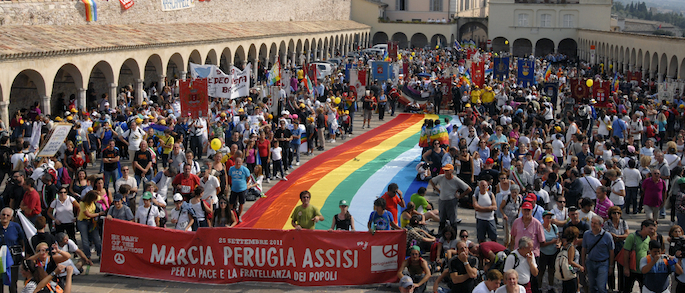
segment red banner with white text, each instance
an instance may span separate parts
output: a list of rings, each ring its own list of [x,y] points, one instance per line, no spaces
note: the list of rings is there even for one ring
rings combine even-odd
[[[272,230],[241,228],[201,228],[196,233],[152,227],[124,221],[106,219],[104,227],[101,272],[134,277],[194,283],[225,284],[247,281],[270,282],[283,282],[301,286],[356,285],[393,282],[397,281],[396,273],[405,255],[406,231],[378,231],[374,234],[366,232],[295,230]]]
[[[193,80],[189,79],[181,80],[179,84],[179,94],[180,98],[182,115],[188,115],[195,119],[207,116],[209,111],[208,86],[208,78],[198,78]]]

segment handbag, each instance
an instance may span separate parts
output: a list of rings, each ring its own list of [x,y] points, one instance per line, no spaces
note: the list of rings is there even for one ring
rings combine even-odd
[[[625,264],[625,256],[626,250],[622,249],[616,257],[616,261],[621,265],[625,267],[629,267],[631,271],[632,270],[635,271],[636,269],[636,252],[634,248],[635,248],[635,241],[633,241],[633,246],[630,251],[629,260],[630,264],[628,265]]]

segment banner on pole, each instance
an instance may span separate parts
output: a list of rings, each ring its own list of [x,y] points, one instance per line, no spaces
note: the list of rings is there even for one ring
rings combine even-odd
[[[601,81],[593,84],[593,97],[597,102],[595,106],[596,107],[604,108],[609,106],[611,93],[612,82],[608,81]]]
[[[391,76],[390,63],[385,61],[373,61],[371,66],[372,68],[372,78],[379,81],[381,83],[391,78]]]
[[[207,91],[208,95],[212,97],[229,98],[233,99],[247,96],[249,95],[251,63],[246,64],[244,71],[239,69],[238,67],[232,66],[229,74],[225,74],[217,65],[201,65],[190,63],[190,74],[193,79],[200,78],[207,78],[207,82],[208,86]]]
[[[534,84],[535,80],[535,61],[530,61],[526,59],[518,59],[518,81],[524,85],[522,86],[530,86]]]
[[[188,80],[181,80],[179,86],[180,93],[181,111],[182,115],[188,115],[195,119],[201,117],[208,115],[209,109],[209,101],[207,92],[208,86],[206,78],[199,78],[194,80],[186,79]]]
[[[476,62],[472,62],[471,67],[471,75],[472,83],[482,88],[484,86],[485,82],[485,75],[484,62],[480,61]]]
[[[62,145],[65,141],[73,125],[74,124],[68,123],[57,123],[51,133],[49,140],[44,145],[36,157],[54,157],[59,150]]]
[[[498,80],[502,81],[508,78],[509,74],[509,57],[495,57],[494,59],[493,74],[495,79]]]
[[[271,282],[283,282],[301,286],[355,285],[393,282],[397,281],[397,270],[405,255],[406,231],[378,231],[374,234],[364,232],[300,230],[277,230],[234,228],[203,228],[194,233],[147,226],[126,221],[106,219],[104,225],[103,246],[101,272],[134,277],[193,283],[224,284],[248,281]]]
[[[162,7],[162,11],[172,11],[177,10],[186,9],[194,7],[194,1],[192,0],[163,0],[161,1]]]

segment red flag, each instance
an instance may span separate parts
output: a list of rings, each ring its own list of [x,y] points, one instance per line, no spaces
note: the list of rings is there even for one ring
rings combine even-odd
[[[609,106],[610,102],[611,88],[612,83],[608,81],[601,81],[593,84],[593,97],[597,103],[594,107],[600,107],[604,108]]]
[[[124,10],[127,10],[134,5],[134,1],[132,0],[119,0],[121,5]]]
[[[362,86],[366,86],[367,84],[367,71],[365,70],[359,70],[358,73],[358,79]]]
[[[480,87],[483,87],[485,81],[484,78],[484,73],[485,71],[484,66],[484,62],[473,62],[471,68],[471,76],[473,84],[474,84]]]

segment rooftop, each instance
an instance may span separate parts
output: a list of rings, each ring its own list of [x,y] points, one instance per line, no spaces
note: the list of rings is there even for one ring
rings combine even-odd
[[[258,22],[236,23],[216,23],[202,24],[198,23],[160,24],[138,24],[134,26],[120,25],[82,25],[60,26],[16,26],[0,27],[0,60],[83,53],[166,46],[226,42],[247,39],[251,40],[259,38],[308,33],[333,33],[346,30],[363,29],[369,29],[367,25],[347,20],[341,21],[297,22]]]

